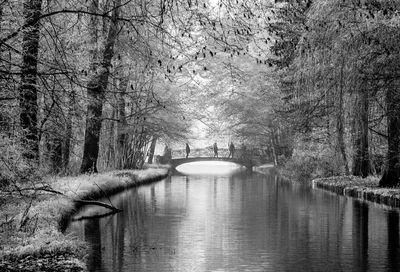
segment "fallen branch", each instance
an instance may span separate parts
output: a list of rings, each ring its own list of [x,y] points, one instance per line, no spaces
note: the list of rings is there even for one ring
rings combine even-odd
[[[111,204],[111,205],[104,203],[105,202],[86,200],[78,199],[74,199],[65,195],[64,193],[54,190],[49,186],[41,186],[43,187],[31,188],[23,188],[19,191],[30,190],[38,191],[36,190],[44,191],[56,194],[61,195],[72,200],[72,201],[85,205],[95,205],[107,208],[108,209],[109,209],[115,213],[117,212],[121,212],[122,210],[115,207]]]
[[[113,211],[106,213],[97,215],[89,216],[83,216],[74,218],[73,217],[71,221],[73,222],[78,221],[86,220],[91,219],[98,219],[106,217],[110,215],[112,215],[118,213],[117,211]]]
[[[107,204],[103,202],[96,201],[84,200],[74,199],[74,201],[85,205],[95,205],[104,207],[116,212],[121,212],[122,210],[115,207],[111,205]]]
[[[95,182],[94,183],[99,189],[108,200],[111,205],[112,205],[111,199],[110,198],[99,185]]]
[[[51,187],[49,186],[44,186],[40,187],[33,187],[19,188],[18,191],[25,191],[29,190],[34,191],[44,191],[65,196],[64,194],[58,191],[51,189]]]

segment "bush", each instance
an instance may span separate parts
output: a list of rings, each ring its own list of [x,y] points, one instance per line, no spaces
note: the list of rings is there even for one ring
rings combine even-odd
[[[23,157],[23,146],[13,139],[5,136],[0,133],[0,172],[1,174],[0,179],[3,186],[6,186],[11,183],[20,182],[32,181],[39,178],[38,169],[37,164],[33,165]]]
[[[340,155],[335,152],[332,147],[326,144],[310,142],[300,142],[294,149],[292,157],[286,161],[283,167],[283,174],[291,179],[298,180],[302,182],[311,180],[317,177],[326,177],[340,175],[344,173],[344,167]]]

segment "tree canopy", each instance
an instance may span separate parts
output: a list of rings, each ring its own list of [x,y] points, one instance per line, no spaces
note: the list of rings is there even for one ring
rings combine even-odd
[[[97,0],[81,1],[3,0],[0,4],[0,103],[1,136],[4,140],[1,149],[1,175],[7,178],[19,178],[36,168],[55,173],[74,171],[86,172],[118,168],[134,168],[142,166],[149,152],[153,153],[156,142],[181,144],[196,137],[193,128],[200,122],[207,126],[210,138],[226,135],[226,140],[263,149],[272,154],[276,163],[291,163],[299,167],[303,160],[312,165],[314,175],[351,174],[363,176],[378,174],[382,175],[381,186],[396,186],[399,182],[399,161],[400,97],[398,90],[399,26],[399,1],[367,0],[283,0],[277,1],[205,0],[144,1],[130,0]]]

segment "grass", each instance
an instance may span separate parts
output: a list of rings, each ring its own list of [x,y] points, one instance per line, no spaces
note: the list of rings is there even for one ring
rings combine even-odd
[[[83,204],[74,200],[93,200],[116,193],[131,187],[161,179],[167,176],[168,168],[162,167],[160,168],[150,168],[143,170],[125,170],[89,175],[82,175],[74,177],[50,178],[43,180],[41,185],[37,184],[35,188],[45,186],[63,194],[56,194],[46,191],[30,191],[30,196],[35,193],[34,197],[30,197],[13,193],[0,195],[0,260],[17,260],[29,256],[39,257],[45,254],[51,254],[60,253],[71,256],[71,261],[83,269],[86,245],[74,237],[63,234],[70,218]]]
[[[384,188],[378,187],[379,183],[379,177],[374,176],[365,178],[358,177],[352,176],[335,176],[337,177],[322,178],[314,179],[312,182],[315,187],[320,188],[341,194],[366,200],[395,207],[400,207],[400,187],[392,188]]]

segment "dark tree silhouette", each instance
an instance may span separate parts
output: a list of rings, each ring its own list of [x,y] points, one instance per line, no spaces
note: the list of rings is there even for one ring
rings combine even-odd
[[[25,140],[25,146],[26,150],[24,154],[26,158],[37,160],[39,156],[38,118],[38,93],[37,86],[38,64],[39,37],[40,29],[39,19],[41,15],[42,0],[26,0],[24,3],[24,7],[25,29],[23,33],[22,50],[21,79],[19,90],[20,114],[20,121]]]

